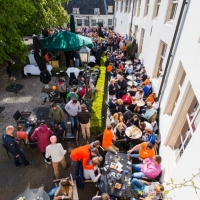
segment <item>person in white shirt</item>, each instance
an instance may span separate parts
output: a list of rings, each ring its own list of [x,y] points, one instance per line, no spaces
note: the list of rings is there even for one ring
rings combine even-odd
[[[89,60],[88,66],[93,67],[94,67],[96,63],[96,59],[94,55],[91,54]]]
[[[92,179],[93,182],[97,182],[101,175],[100,169],[98,167],[99,163],[100,165],[101,158],[97,156],[93,158],[92,159],[92,165],[94,165],[94,169],[85,169],[83,170],[84,178],[87,179]],[[95,176],[95,171],[98,170],[98,174],[99,175]]]
[[[70,165],[71,164],[66,164],[65,157],[64,157],[67,151],[63,149],[62,145],[60,143],[56,143],[57,141],[57,137],[55,136],[51,136],[50,138],[51,144],[46,147],[46,150],[45,157],[48,158],[51,156],[52,162],[53,167],[56,180],[57,179],[59,179],[59,164],[61,164],[64,169],[67,169]]]
[[[157,110],[159,107],[159,102],[157,97],[154,98],[154,103],[152,105],[153,108]]]

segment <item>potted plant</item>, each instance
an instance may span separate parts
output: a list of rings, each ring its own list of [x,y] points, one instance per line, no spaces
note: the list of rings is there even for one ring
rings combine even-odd
[[[13,77],[22,78],[22,73],[23,69],[21,65],[17,64],[14,64],[10,66],[10,70],[12,74]]]

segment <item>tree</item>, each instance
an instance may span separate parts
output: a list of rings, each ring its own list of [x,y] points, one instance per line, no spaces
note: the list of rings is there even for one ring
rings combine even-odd
[[[59,25],[64,25],[62,24],[69,22],[68,18],[67,13],[64,9],[63,4],[68,2],[68,0],[5,0],[0,0],[1,9],[0,18],[0,63],[2,63],[6,60],[10,60],[12,56],[18,56],[23,62],[27,53],[27,48],[22,39],[22,36],[25,35],[39,34],[41,28],[55,27]]]

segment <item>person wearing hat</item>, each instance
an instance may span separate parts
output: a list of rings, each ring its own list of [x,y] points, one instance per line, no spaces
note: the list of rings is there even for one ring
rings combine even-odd
[[[42,154],[44,157],[44,161],[48,164],[52,163],[50,159],[45,157],[45,154],[46,148],[50,143],[50,137],[52,136],[52,132],[48,126],[46,125],[46,121],[44,120],[42,120],[40,126],[37,128],[36,128],[31,137],[31,140],[36,141],[37,141],[37,145],[39,150]]]
[[[75,134],[75,129],[78,130],[77,119],[77,115],[79,111],[80,113],[81,109],[79,101],[76,100],[78,99],[74,99],[70,101],[66,104],[65,109],[69,115],[70,116],[71,126],[71,133],[74,134]]]
[[[85,104],[82,104],[81,107],[81,112],[79,112],[77,116],[78,116],[78,120],[80,123],[82,131],[83,138],[86,139],[86,138],[89,139],[90,137],[90,116],[91,118],[89,111],[88,112],[87,108]]]

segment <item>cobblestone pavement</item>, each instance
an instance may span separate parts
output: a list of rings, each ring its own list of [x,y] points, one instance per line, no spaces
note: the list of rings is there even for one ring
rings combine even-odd
[[[37,149],[34,149],[33,152],[34,157],[32,158],[30,151],[22,142],[21,146],[27,156],[28,160],[33,160],[33,164],[28,167],[21,166],[18,168],[15,167],[12,156],[10,159],[6,153],[2,146],[0,146],[0,200],[2,199],[12,200],[21,193],[27,189],[43,187],[46,192],[50,191],[53,187],[52,181],[54,177],[52,165],[46,164],[42,156]],[[15,81],[5,78],[1,78],[0,91],[0,106],[5,106],[5,110],[3,112],[5,119],[1,118],[0,121],[0,136],[5,133],[5,127],[8,125],[14,125],[16,128],[16,123],[12,116],[17,110],[22,111],[32,111],[35,107],[49,106],[50,103],[48,101],[44,106],[42,103],[42,95],[41,91],[44,84],[39,81],[39,76],[32,76],[28,77],[24,77],[21,79]],[[88,200],[92,198],[96,193],[97,189],[93,183],[86,183],[84,191],[78,191],[78,198],[81,200]],[[20,91],[25,94],[19,94],[11,96],[13,93],[6,92],[6,87],[14,83],[18,83],[23,84],[24,88]],[[60,177],[68,177],[70,173],[73,175],[73,170],[72,166],[66,170],[60,169]],[[76,146],[74,142],[70,144],[64,145],[68,152],[66,156],[66,160],[69,161],[69,155],[72,149]],[[1,76],[6,75],[5,68],[0,68],[0,72]],[[49,84],[51,86],[55,84],[55,79],[53,78]],[[79,145],[86,142],[80,137]]]

